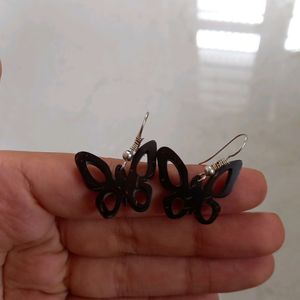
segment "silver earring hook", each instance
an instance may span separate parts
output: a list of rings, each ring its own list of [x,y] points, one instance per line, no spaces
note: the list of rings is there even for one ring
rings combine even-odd
[[[214,154],[210,157],[204,161],[200,162],[199,165],[203,164],[211,160],[226,148],[237,139],[241,137],[244,137],[243,143],[239,149],[235,152],[227,157],[227,158],[223,160],[225,160],[227,161],[228,159],[233,157],[240,153],[245,146],[247,142],[248,138],[247,134],[241,133],[243,134],[239,134],[232,139],[219,150]]]
[[[124,151],[123,156],[124,162],[122,166],[123,169],[126,166],[127,162],[131,161],[135,153],[136,153],[140,146],[143,140],[142,135],[145,125],[149,116],[149,112],[146,113],[139,131],[132,146],[128,150]]]
[[[240,153],[247,143],[248,137],[247,135],[242,133],[243,134],[239,134],[232,139],[219,150],[213,155],[206,160],[198,164],[200,165],[205,163],[209,161],[219,154],[222,151],[226,148],[233,142],[237,139],[241,137],[244,137],[243,143],[239,149],[237,151],[230,155],[225,158],[219,160],[215,163],[211,165],[205,166],[204,170],[205,171],[200,174],[199,175],[198,182],[200,182],[204,180],[209,176],[213,176],[217,170],[223,166],[228,164],[228,159],[233,157]]]
[[[144,129],[146,123],[149,116],[149,112],[146,112],[143,122],[139,131],[137,135],[137,139],[138,137],[143,140],[142,137],[142,133]]]

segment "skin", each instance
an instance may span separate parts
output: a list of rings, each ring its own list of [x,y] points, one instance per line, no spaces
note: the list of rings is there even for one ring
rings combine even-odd
[[[169,220],[163,214],[161,202],[166,193],[161,187],[157,175],[152,179],[153,195],[152,206],[145,214],[137,214],[124,206],[116,219],[104,220],[99,216],[93,201],[95,195],[86,188],[74,163],[74,156],[70,154],[58,154],[15,152],[0,152],[0,300],[53,300],[126,299],[134,299],[207,300],[217,300],[220,292],[236,291],[260,285],[270,277],[274,269],[274,260],[272,254],[280,248],[284,240],[284,229],[281,221],[277,215],[270,213],[251,213],[245,212],[257,206],[264,200],[267,188],[264,176],[256,170],[243,169],[231,195],[219,201],[222,207],[221,216],[212,224],[208,226],[198,224],[191,215],[179,220]],[[189,166],[189,173],[191,177],[199,173],[199,166]],[[119,161],[107,158],[107,163],[113,168]],[[0,80],[2,73],[2,66],[0,60]]]
[[[126,299],[132,298],[141,299],[214,300],[218,299],[218,293],[236,291],[260,285],[270,277],[274,269],[274,260],[272,254],[280,248],[284,239],[284,228],[278,216],[272,213],[245,212],[257,206],[264,200],[267,190],[265,178],[259,171],[243,168],[232,193],[226,198],[218,200],[222,208],[222,213],[212,225],[201,225],[190,215],[178,220],[171,220],[165,217],[161,203],[167,192],[161,187],[157,173],[151,181],[153,192],[152,205],[146,213],[136,213],[129,208],[122,206],[116,218],[108,220],[102,218],[95,207],[94,200],[97,194],[87,189],[75,164],[73,154],[41,153],[33,153],[5,151],[0,153],[0,262],[1,268],[0,299],[11,300],[27,299],[32,300],[51,300]],[[188,166],[190,177],[200,172],[199,166]],[[112,170],[119,160],[106,159]]]

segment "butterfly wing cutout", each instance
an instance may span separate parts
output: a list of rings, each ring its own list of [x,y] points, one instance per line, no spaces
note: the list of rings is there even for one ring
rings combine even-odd
[[[105,161],[98,157],[88,152],[82,151],[75,155],[75,160],[76,164],[87,187],[92,190],[98,192],[98,195],[96,199],[96,205],[101,215],[105,218],[110,218],[116,215],[119,209],[120,205],[122,201],[122,193],[115,183],[113,179],[111,171],[109,167]],[[111,209],[106,205],[105,201],[107,197],[113,197],[113,204]],[[96,177],[96,172],[101,175],[105,179],[102,181]],[[93,166],[90,171],[89,166]]]
[[[204,187],[205,193],[210,195],[214,198],[223,198],[227,196],[231,193],[239,174],[242,167],[242,161],[240,160],[234,160],[236,161],[232,161],[218,169],[214,175],[208,180]]]
[[[209,224],[213,223],[218,216],[221,210],[220,205],[213,198],[223,198],[229,195],[231,192],[242,167],[242,160],[237,160],[233,161],[217,170],[215,174],[206,182],[202,188],[203,190],[203,198],[194,209],[194,213],[196,218],[200,223],[205,224]],[[192,186],[196,184],[197,176],[192,179]],[[204,206],[211,212],[202,211]]]
[[[163,200],[164,210],[168,217],[174,219],[179,218],[185,215],[190,209],[190,205],[188,200],[189,194],[188,171],[185,165],[178,155],[171,149],[167,147],[163,147],[158,150],[157,155],[158,164],[159,168],[159,174],[161,185],[172,193]],[[174,175],[170,174],[168,166],[171,165],[167,162],[170,162],[174,167],[176,169],[179,176],[179,184],[173,182],[175,181],[171,179]],[[176,204],[179,200],[181,203],[180,208],[176,208]]]
[[[149,207],[151,202],[152,194],[152,189],[150,185],[146,181],[153,177],[155,173],[156,165],[156,157],[157,147],[156,142],[153,140],[146,143],[140,147],[134,156],[130,167],[127,179],[127,197],[129,205],[137,212],[141,212],[146,211]],[[146,167],[145,171],[141,170],[140,161],[145,155],[147,158]]]

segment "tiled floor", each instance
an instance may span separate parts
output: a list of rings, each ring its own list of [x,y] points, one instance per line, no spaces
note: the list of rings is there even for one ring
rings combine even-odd
[[[277,269],[271,280],[259,288],[235,294],[224,295],[221,299],[232,299],[295,300],[300,298],[300,261],[299,248],[300,238],[299,205],[300,112],[300,1],[260,0],[157,0],[151,1],[124,0],[72,0],[16,1],[0,0],[0,56],[3,66],[3,76],[0,88],[0,148],[7,149],[53,151],[76,151],[83,148],[105,156],[120,156],[123,150],[128,147],[145,112],[149,110],[151,114],[145,133],[146,138],[155,138],[160,145],[170,145],[188,162],[201,161],[238,132],[249,133],[249,144],[241,156],[246,165],[263,170],[268,178],[270,190],[266,202],[258,209],[275,211],[283,218],[287,232],[286,244],[277,256]]]

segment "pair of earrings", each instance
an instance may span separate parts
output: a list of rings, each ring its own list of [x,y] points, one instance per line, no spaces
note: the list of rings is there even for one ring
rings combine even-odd
[[[138,212],[143,212],[147,210],[151,204],[152,192],[152,188],[148,181],[154,176],[156,168],[156,159],[158,163],[160,181],[162,185],[169,193],[163,201],[164,210],[167,216],[172,219],[180,218],[187,214],[193,214],[200,223],[205,224],[210,224],[216,219],[220,212],[221,208],[215,198],[224,198],[230,194],[235,183],[242,166],[242,160],[229,161],[229,159],[237,155],[245,146],[248,138],[246,134],[239,134],[212,156],[199,164],[204,164],[212,159],[239,137],[244,137],[243,145],[234,153],[225,158],[220,160],[213,164],[205,167],[203,172],[193,177],[189,183],[187,168],[178,155],[171,149],[167,147],[162,147],[157,150],[157,144],[153,139],[141,146],[143,140],[142,133],[149,114],[147,112],[140,129],[131,148],[123,153],[124,162],[116,166],[113,174],[106,162],[100,158],[88,152],[80,151],[75,156],[75,161],[85,183],[88,188],[98,193],[96,200],[96,205],[101,215],[105,218],[110,218],[115,216],[119,210],[122,203],[127,204],[134,210]],[[179,183],[175,183],[172,176],[169,171],[169,162],[175,166],[179,175]],[[141,159],[146,155],[146,170],[141,174],[139,169]],[[91,167],[102,173],[103,180],[99,180]],[[106,200],[113,197],[113,204],[109,206]],[[210,208],[208,214],[203,213],[206,206]],[[126,166],[129,161],[130,163],[129,171],[126,171]],[[221,180],[222,186],[218,186]]]

